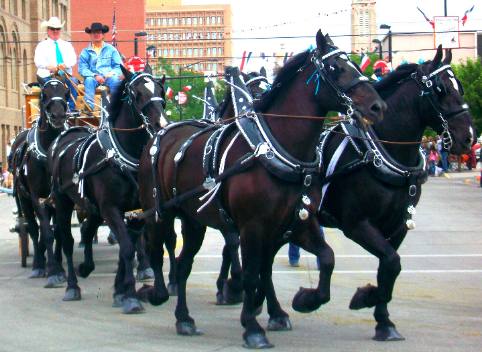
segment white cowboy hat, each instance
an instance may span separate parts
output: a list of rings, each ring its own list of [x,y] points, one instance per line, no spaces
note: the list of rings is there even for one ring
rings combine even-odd
[[[41,25],[42,28],[49,28],[47,27],[54,28],[61,28],[63,27],[65,22],[61,22],[59,18],[57,17],[52,17],[47,21],[43,21]]]

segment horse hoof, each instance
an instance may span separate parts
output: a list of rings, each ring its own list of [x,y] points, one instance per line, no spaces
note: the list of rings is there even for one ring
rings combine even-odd
[[[402,341],[406,339],[397,331],[395,327],[391,326],[387,326],[389,327],[378,328],[377,326],[375,335],[372,339],[376,341]]]
[[[67,288],[67,289],[63,298],[63,301],[76,301],[81,300],[81,291],[79,287],[75,287],[77,288]]]
[[[227,305],[227,301],[226,303],[224,296],[221,292],[217,292],[216,295],[216,305]]]
[[[122,306],[122,310],[124,314],[138,314],[144,312],[144,308],[141,303],[137,298],[130,297],[123,299]]]
[[[243,290],[241,289],[238,291],[234,290],[229,284],[227,280],[223,286],[223,295],[224,301],[226,305],[233,305],[238,304],[243,302]]]
[[[80,263],[78,267],[78,272],[79,276],[83,278],[87,278],[94,270],[95,269],[95,265],[88,265],[84,263]]]
[[[47,280],[47,284],[43,287],[46,288],[61,288],[65,282],[66,281],[65,277],[63,273],[58,273],[60,274],[53,275],[48,277]]]
[[[281,317],[269,319],[269,320],[267,328],[268,331],[288,331],[292,330],[292,325],[288,316],[285,317]]]
[[[252,334],[243,336],[244,342],[243,347],[250,349],[261,349],[272,348],[275,346],[274,345],[270,343],[265,334],[261,333],[256,333]]]
[[[313,311],[319,308],[323,304],[329,301],[329,297],[321,297],[319,291],[315,289],[309,289],[300,287],[299,291],[298,291],[293,299],[292,304],[292,308],[296,311],[303,313],[308,313]]]
[[[155,279],[153,270],[152,268],[148,268],[144,270],[139,270],[137,271],[136,280],[139,281],[143,281]]]
[[[169,296],[177,296],[178,294],[178,288],[177,284],[173,283],[168,283],[167,289],[168,291]]]
[[[349,309],[354,310],[358,310],[363,308],[367,308],[374,307],[377,302],[377,287],[370,284],[363,287],[359,287],[356,292],[352,298],[350,302]]]
[[[197,329],[197,328],[194,322],[176,322],[176,330],[178,335],[187,336],[198,336],[203,334],[203,332]]]
[[[29,278],[33,279],[38,278],[44,278],[46,276],[46,272],[45,269],[33,269],[30,275],[29,274]]]
[[[125,295],[123,294],[114,294],[113,297],[113,302],[112,307],[117,308],[119,308],[123,306],[123,302],[125,298]]]

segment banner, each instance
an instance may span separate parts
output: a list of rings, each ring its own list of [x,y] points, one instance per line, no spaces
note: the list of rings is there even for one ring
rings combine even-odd
[[[441,44],[444,49],[453,48],[460,48],[459,33],[459,16],[434,16],[434,48],[436,48]]]

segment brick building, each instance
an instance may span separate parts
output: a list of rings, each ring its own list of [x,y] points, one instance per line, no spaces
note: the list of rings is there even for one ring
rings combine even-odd
[[[165,58],[174,66],[198,71],[211,72],[223,72],[226,61],[231,58],[231,41],[228,37],[228,33],[231,33],[231,5],[218,4],[214,5],[183,5],[181,0],[163,1],[146,0],[146,17],[145,28],[148,34],[146,45],[152,49],[154,63],[157,57]]]
[[[55,15],[65,22],[63,39],[70,40],[68,33],[70,25],[69,10],[69,0],[0,0],[0,139],[0,160],[6,168],[7,142],[15,136],[22,129],[24,121],[23,112],[25,108],[23,83],[34,81],[36,69],[33,61],[36,44],[46,36],[45,30],[40,28],[41,22]]]
[[[105,38],[107,42],[111,43],[112,29],[114,9],[115,7],[117,33],[116,39],[120,53],[126,57],[131,57],[134,53],[134,42],[135,34],[144,31],[145,21],[145,0],[106,0],[102,1],[96,0],[76,0],[71,1],[72,21],[72,41],[77,54],[79,55],[81,51],[89,42],[89,36],[85,32],[85,27],[89,27],[94,22],[100,22],[109,26],[110,30],[107,34]],[[145,53],[145,37],[138,37],[138,43],[139,53]]]

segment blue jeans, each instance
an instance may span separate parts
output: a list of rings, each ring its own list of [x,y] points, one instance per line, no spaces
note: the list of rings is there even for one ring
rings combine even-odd
[[[449,153],[447,151],[443,150],[441,152],[441,162],[442,168],[444,172],[448,171],[449,167],[448,162],[448,157]]]
[[[87,77],[84,79],[85,97],[85,101],[93,110],[94,106],[94,100],[95,90],[99,84],[94,77]],[[112,76],[105,79],[105,85],[109,88],[111,97],[116,93],[122,81],[116,76]]]
[[[288,252],[289,262],[291,263],[295,263],[299,261],[300,257],[300,247],[295,245],[290,242],[289,245]],[[324,234],[323,227],[320,226],[320,230],[322,238],[324,238]],[[319,268],[319,260],[317,257],[317,263]]]

